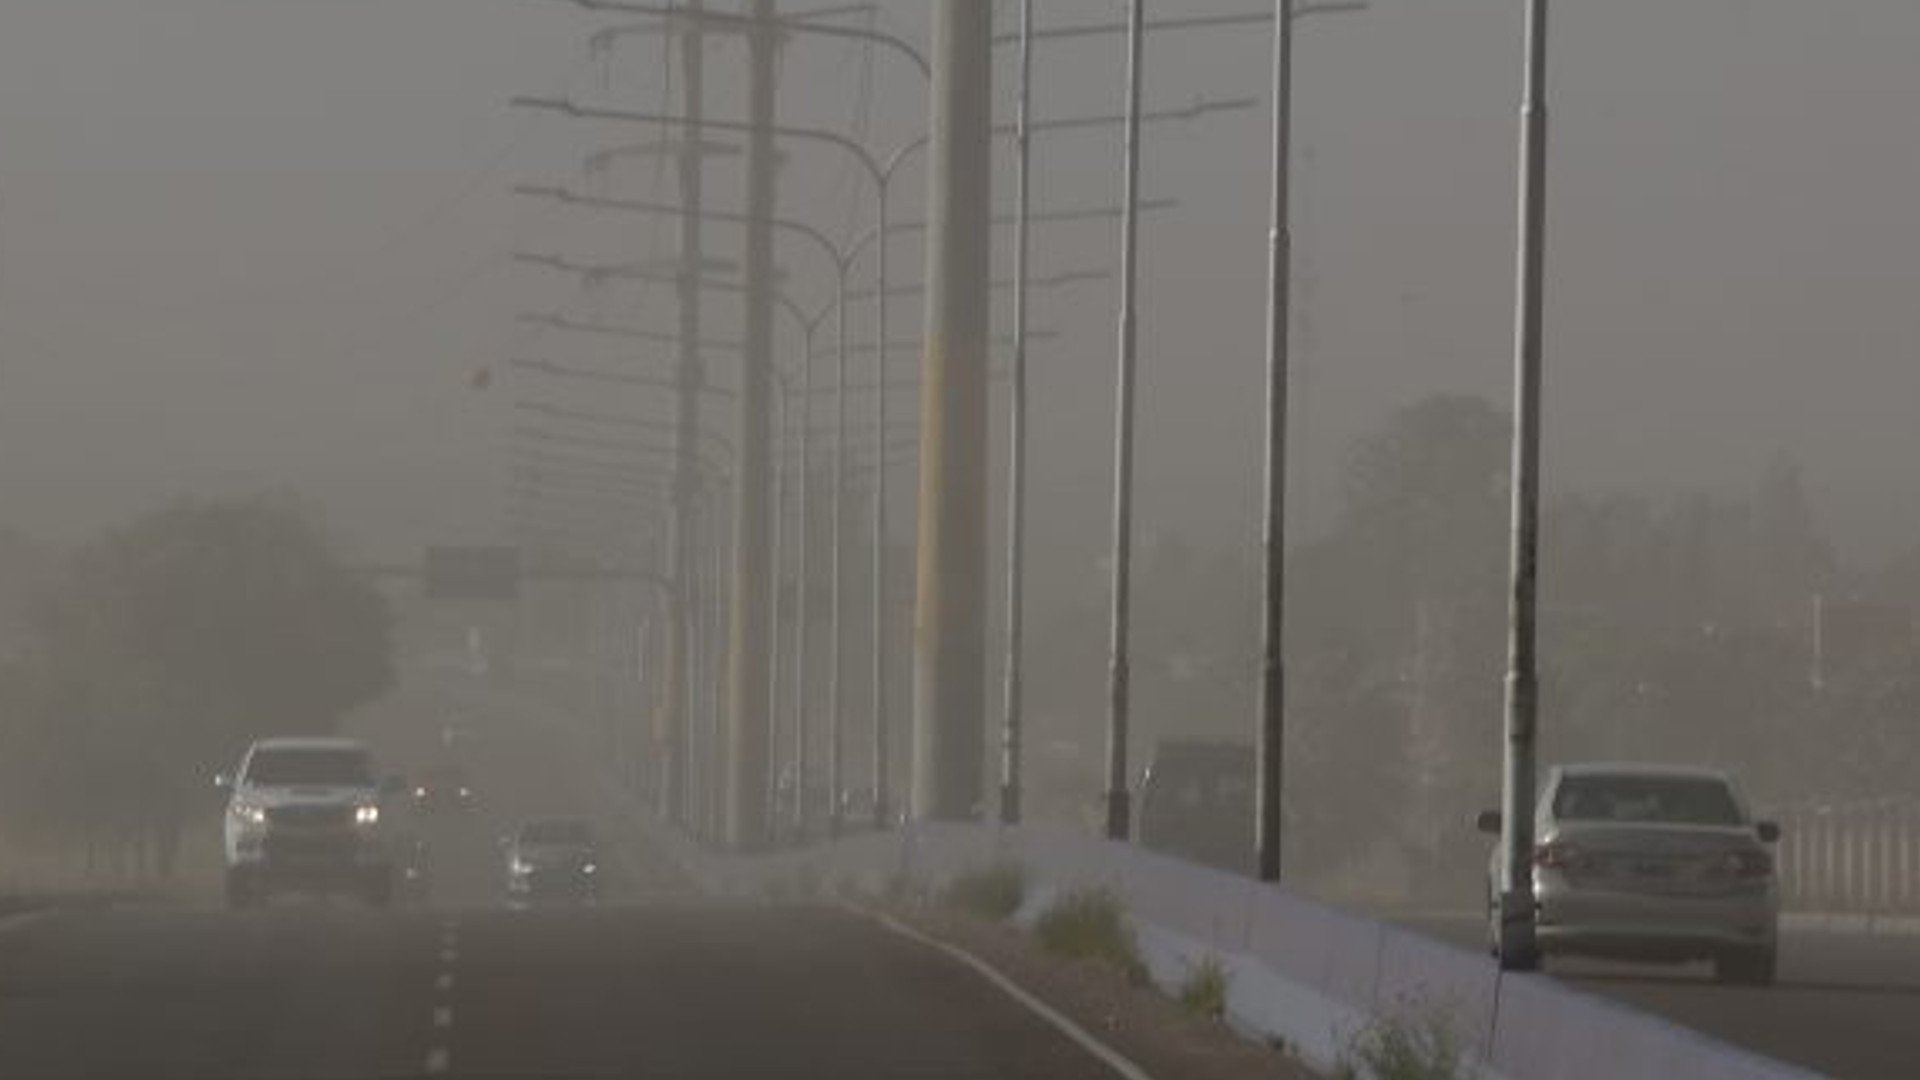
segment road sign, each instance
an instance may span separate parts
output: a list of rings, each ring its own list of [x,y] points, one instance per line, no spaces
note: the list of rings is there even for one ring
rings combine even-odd
[[[426,549],[423,567],[426,598],[441,600],[512,600],[517,598],[521,570],[519,549],[515,547],[491,546],[439,546]]]

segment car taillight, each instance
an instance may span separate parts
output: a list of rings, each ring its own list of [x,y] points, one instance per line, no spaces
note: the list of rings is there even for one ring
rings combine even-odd
[[[1582,864],[1582,855],[1578,848],[1571,845],[1560,843],[1549,843],[1536,846],[1533,860],[1536,866],[1544,869],[1563,870],[1577,869]]]
[[[1773,859],[1768,853],[1761,851],[1743,850],[1729,853],[1722,862],[1723,871],[1735,877],[1750,879],[1762,879],[1772,876],[1774,869]]]

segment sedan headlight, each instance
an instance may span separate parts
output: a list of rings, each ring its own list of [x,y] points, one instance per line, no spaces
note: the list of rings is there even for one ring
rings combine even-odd
[[[357,808],[355,814],[356,825],[369,826],[377,824],[379,820],[379,809],[377,805],[365,805]]]
[[[244,824],[254,826],[264,825],[266,821],[266,813],[263,807],[251,804],[235,804],[232,808],[232,814]]]
[[[581,867],[581,872],[586,875],[593,875],[597,873],[597,865],[592,862],[586,862]]]
[[[509,862],[509,870],[512,875],[519,876],[527,876],[532,872],[533,868],[531,864],[522,859],[516,857]]]

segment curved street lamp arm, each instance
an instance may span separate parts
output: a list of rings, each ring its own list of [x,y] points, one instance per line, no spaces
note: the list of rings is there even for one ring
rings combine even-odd
[[[756,125],[748,122],[704,119],[697,122],[672,114],[642,112],[579,104],[569,98],[554,98],[522,95],[511,98],[512,107],[557,112],[578,118],[652,124],[678,128],[695,127],[745,134],[763,130],[779,137],[834,145],[848,152],[864,167],[877,184],[886,182],[882,165],[866,147],[857,140],[829,129],[778,125]]]
[[[587,195],[556,185],[517,185],[512,189],[516,194],[548,199],[570,206],[661,216],[681,216],[686,209],[677,204]],[[797,220],[773,217],[769,222],[774,228],[811,240],[837,271],[846,263],[840,250],[824,232]],[[698,216],[704,219],[745,225],[754,222],[751,215],[726,211],[702,209]]]
[[[931,65],[923,53],[908,41],[895,35],[867,28],[835,26],[789,18],[775,20],[775,28],[784,33],[862,41],[882,46],[909,60],[926,81],[931,82]],[[747,15],[707,11],[696,13],[684,9],[602,0],[570,0],[588,11],[635,14],[653,17],[668,22],[699,23],[704,29],[717,27],[740,31],[751,31],[759,25],[758,21]]]
[[[513,402],[513,408],[561,421],[595,424],[672,434],[678,427],[670,422],[649,420],[639,417],[564,407],[544,402],[521,399]],[[703,428],[699,435],[730,462],[735,459],[733,444],[716,433]]]

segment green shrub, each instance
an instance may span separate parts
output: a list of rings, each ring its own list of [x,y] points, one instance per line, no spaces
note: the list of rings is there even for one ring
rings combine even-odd
[[[1119,898],[1107,889],[1083,889],[1066,893],[1041,915],[1034,928],[1035,936],[1047,951],[1072,959],[1093,959],[1115,965],[1134,983],[1147,982],[1148,972],[1139,954],[1137,941]]]
[[[1349,1038],[1335,1076],[1341,1080],[1462,1080],[1469,1075],[1466,1053],[1456,1027],[1454,1010],[1417,998],[1405,998],[1391,1010],[1379,1014]]]
[[[947,905],[988,922],[1000,922],[1012,916],[1019,908],[1025,897],[1025,872],[1020,864],[1009,861],[1000,861],[989,865],[972,869],[955,877],[945,890],[944,901]]]
[[[1225,1015],[1230,976],[1223,962],[1218,957],[1209,955],[1194,967],[1178,991],[1178,1002],[1189,1015],[1210,1020],[1222,1020]]]

